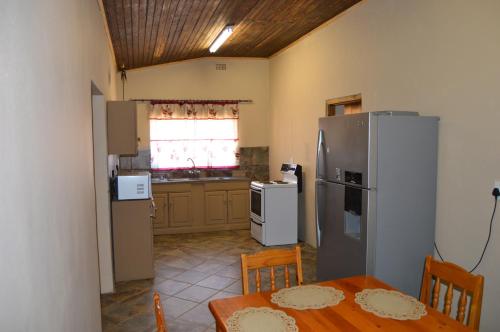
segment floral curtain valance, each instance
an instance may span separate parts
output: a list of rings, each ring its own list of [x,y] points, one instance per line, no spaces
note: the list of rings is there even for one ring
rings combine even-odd
[[[239,119],[239,110],[238,103],[168,103],[162,104],[158,103],[152,105],[150,113],[150,119],[160,120],[179,119]]]

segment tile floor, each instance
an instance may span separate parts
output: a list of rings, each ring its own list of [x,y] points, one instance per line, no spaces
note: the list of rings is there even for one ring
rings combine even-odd
[[[192,332],[215,331],[213,318],[208,308],[208,302],[214,299],[241,295],[240,254],[254,252],[266,249],[250,237],[249,231],[226,231],[222,232],[156,236],[154,248],[155,254],[155,279],[117,283],[115,293],[101,296],[103,331],[107,332],[130,331],[138,332],[145,331],[155,331],[155,320],[152,307],[152,294],[156,289],[160,294],[166,317],[169,332]],[[315,264],[316,256],[315,249],[307,245],[302,245],[304,283],[310,283],[315,281]],[[264,274],[262,280],[269,281]],[[282,271],[277,271],[278,279]]]

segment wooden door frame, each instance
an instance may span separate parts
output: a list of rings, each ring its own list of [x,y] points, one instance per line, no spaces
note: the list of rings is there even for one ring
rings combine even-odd
[[[362,105],[362,95],[363,94],[359,93],[357,94],[327,99],[325,103],[325,116],[330,116],[335,115],[330,113],[331,106],[344,105],[359,103]]]

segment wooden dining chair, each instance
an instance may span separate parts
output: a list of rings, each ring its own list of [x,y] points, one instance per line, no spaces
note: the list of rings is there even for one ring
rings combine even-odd
[[[448,284],[444,298],[443,313],[447,315],[451,315],[451,311],[454,289],[461,291],[457,306],[456,320],[465,325],[475,330],[479,330],[484,281],[484,277],[480,275],[473,275],[461,267],[452,263],[435,261],[431,256],[427,256],[426,259],[421,291],[420,297],[420,301],[438,310],[441,284]],[[466,310],[469,294],[471,297],[468,318],[466,321]]]
[[[297,246],[293,249],[275,249],[262,251],[254,254],[241,254],[242,286],[244,295],[249,294],[249,270],[255,270],[255,277],[256,291],[261,292],[261,268],[270,268],[270,285],[273,292],[276,288],[275,273],[275,267],[280,266],[284,266],[285,287],[290,287],[289,265],[296,265],[296,279],[297,285],[301,285],[303,281],[301,254],[301,248]]]
[[[154,297],[153,295],[154,303],[154,308],[156,320],[157,328],[157,332],[167,332],[166,324],[164,316],[164,314],[159,294],[156,292],[154,292]]]

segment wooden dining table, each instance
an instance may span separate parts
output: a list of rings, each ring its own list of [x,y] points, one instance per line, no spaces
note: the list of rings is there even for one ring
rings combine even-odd
[[[298,310],[287,308],[283,308],[271,302],[271,291],[209,301],[209,308],[215,318],[217,331],[228,331],[226,321],[235,311],[250,307],[266,307],[283,311],[288,315],[294,318],[299,331],[304,332],[309,331],[313,332],[327,331],[331,332],[340,331],[354,332],[359,331],[413,331],[437,331],[448,332],[473,331],[453,319],[428,306],[426,315],[417,320],[398,320],[379,317],[362,309],[355,301],[355,294],[365,289],[379,288],[393,290],[394,288],[371,276],[357,276],[353,277],[318,283],[317,285],[334,287],[344,292],[345,299],[337,305],[319,309]]]

